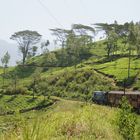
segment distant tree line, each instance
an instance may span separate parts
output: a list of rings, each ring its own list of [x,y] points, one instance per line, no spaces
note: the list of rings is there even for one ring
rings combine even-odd
[[[140,22],[135,23],[133,22],[127,23],[129,22],[127,22],[123,24],[118,24],[116,20],[113,24],[101,23],[99,23],[95,24],[100,31],[104,31],[106,37],[105,40],[104,44],[106,45],[106,50],[108,59],[109,58],[117,54],[121,54],[123,53],[128,56],[128,79],[130,78],[130,74],[131,58],[132,54],[134,54],[138,57],[140,57]],[[119,44],[124,44],[123,46]]]
[[[104,33],[105,37],[103,38],[106,52],[107,59],[113,56],[125,54],[128,58],[129,61],[128,66],[128,79],[130,76],[130,70],[131,58],[132,54],[134,54],[138,57],[140,57],[140,22],[135,23],[133,22],[121,24],[118,24],[116,20],[115,22],[111,24],[105,23],[98,23],[94,24],[94,27],[80,24],[73,24],[71,28],[72,29],[66,30],[68,29],[59,29],[61,28],[50,29],[55,37],[55,41],[56,45],[60,46],[62,48],[51,52],[50,53],[47,47],[50,43],[49,40],[42,42],[41,45],[42,53],[44,61],[43,61],[42,65],[46,66],[48,65],[63,66],[67,66],[74,65],[76,69],[76,65],[83,60],[91,56],[90,49],[92,47],[95,45],[95,39],[96,35],[100,32]],[[38,48],[36,45],[37,44],[41,41],[41,36],[38,32],[26,30],[24,31],[17,32],[11,36],[11,39],[16,41],[18,44],[19,49],[22,55],[22,62],[23,66],[25,64],[27,59],[32,57],[35,56]]]
[[[120,52],[122,48],[120,48],[119,43],[123,43],[124,44],[123,49],[126,49],[128,51],[128,55],[131,55],[133,50],[135,50],[138,57],[140,56],[140,44],[139,46],[140,40],[140,22],[135,23],[131,22],[129,23],[127,22],[123,24],[118,24],[116,20],[113,24],[101,23],[99,23],[95,24],[98,31],[104,31],[106,37],[105,40],[107,55],[109,58],[111,55],[115,55],[116,52],[116,55],[119,50]]]

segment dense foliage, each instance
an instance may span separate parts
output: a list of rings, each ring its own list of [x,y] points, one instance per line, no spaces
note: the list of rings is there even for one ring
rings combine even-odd
[[[120,107],[121,109],[119,113],[118,120],[119,131],[122,136],[123,136],[125,140],[133,140],[134,138],[135,131],[136,121],[136,116],[133,112],[132,114],[132,108],[128,101],[126,97],[123,97],[120,103]]]

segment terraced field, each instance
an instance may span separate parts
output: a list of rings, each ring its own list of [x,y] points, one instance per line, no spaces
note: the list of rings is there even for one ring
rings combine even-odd
[[[20,110],[22,112],[23,110],[23,113],[25,109],[25,111],[27,110],[28,112],[28,109],[31,110],[35,108],[43,106],[47,106],[48,104],[48,107],[51,102],[52,104],[52,101],[50,100],[46,100],[45,102],[43,97],[35,97],[34,100],[32,96],[20,95],[15,95],[11,96],[7,95],[0,95],[0,115],[8,114],[12,114],[17,112],[17,114]]]

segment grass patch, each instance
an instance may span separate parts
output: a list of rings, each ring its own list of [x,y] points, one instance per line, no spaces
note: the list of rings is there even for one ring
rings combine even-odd
[[[42,97],[37,97],[33,99],[32,96],[18,95],[8,96],[10,95],[4,95],[2,96],[1,94],[0,99],[0,113],[1,115],[6,114],[8,113],[6,112],[18,112],[22,110],[30,109],[35,108],[42,105],[46,105],[50,103],[52,101],[46,100],[44,103],[44,98]]]
[[[21,115],[16,118],[16,127],[13,127],[11,130],[4,133],[1,133],[0,138],[3,138],[3,140],[15,140],[19,139],[32,140],[32,139],[37,140],[47,140],[51,139],[64,140],[68,139],[73,140],[111,140],[109,139],[118,140],[123,140],[123,138],[119,133],[116,121],[118,110],[117,108],[113,108],[94,104],[86,104],[82,102],[76,101],[65,100],[63,99],[57,98],[58,102],[45,111],[29,112]],[[140,117],[138,117],[138,121],[135,136],[135,140],[139,140],[140,136],[139,125],[140,127]]]

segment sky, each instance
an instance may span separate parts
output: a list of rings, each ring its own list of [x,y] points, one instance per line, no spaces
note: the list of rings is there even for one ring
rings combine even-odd
[[[10,36],[15,32],[28,29],[29,30],[33,30],[37,31],[42,35],[44,39],[48,39],[53,40],[53,37],[50,32],[49,29],[56,28],[56,27],[69,29],[73,23],[79,23],[89,25],[100,22],[107,22],[111,23],[115,20],[117,20],[119,24],[120,23],[128,22],[133,20],[135,22],[140,20],[140,7],[139,9],[140,4],[140,0],[0,0],[0,39],[7,40],[5,41],[10,41]]]

